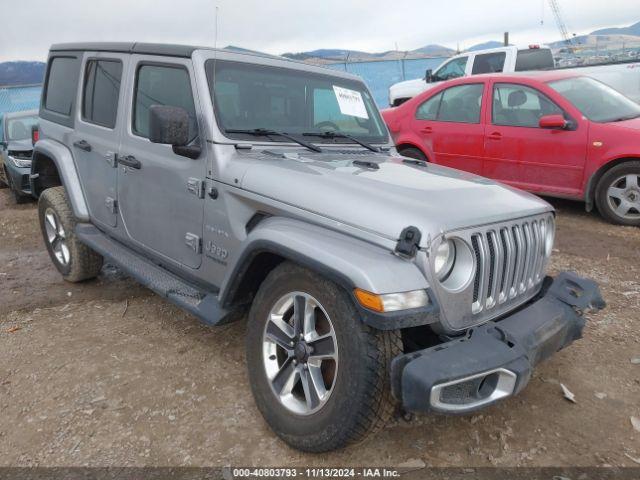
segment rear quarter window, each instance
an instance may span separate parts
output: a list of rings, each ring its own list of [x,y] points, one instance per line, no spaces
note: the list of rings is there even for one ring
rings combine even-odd
[[[516,59],[515,71],[520,71],[541,70],[554,68],[554,62],[553,55],[550,49],[525,49],[518,51]]]
[[[61,124],[72,127],[80,66],[80,59],[76,56],[55,56],[50,58],[46,78],[46,84],[42,100],[41,113],[42,118]]]

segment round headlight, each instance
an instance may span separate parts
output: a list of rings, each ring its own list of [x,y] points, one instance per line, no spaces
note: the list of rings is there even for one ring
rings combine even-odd
[[[449,240],[445,240],[436,249],[434,261],[434,268],[436,276],[441,282],[447,279],[453,268],[455,262],[456,252],[455,242]]]
[[[550,257],[552,252],[554,241],[554,224],[552,219],[549,219],[546,223],[545,234],[544,253],[546,257]]]

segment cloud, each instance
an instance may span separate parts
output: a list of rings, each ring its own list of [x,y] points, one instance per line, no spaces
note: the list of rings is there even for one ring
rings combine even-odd
[[[11,4],[0,31],[0,61],[14,59],[43,60],[51,43],[83,41],[132,41],[213,45],[215,28],[215,4],[219,7],[218,46],[231,44],[272,53],[295,52],[321,48],[344,48],[369,51],[393,50],[397,42],[399,49],[413,49],[431,43],[465,47],[480,41],[502,38],[502,32],[510,30],[512,41],[523,44],[556,40],[559,36],[555,22],[544,0],[446,0],[397,0],[393,2],[377,2],[369,0],[324,0],[320,2],[292,0],[112,0],[103,2],[70,0],[0,0]],[[585,33],[602,26],[623,25],[638,21],[637,0],[608,0],[604,2],[586,2],[582,0],[560,0],[570,32]],[[544,5],[544,25],[540,25]]]

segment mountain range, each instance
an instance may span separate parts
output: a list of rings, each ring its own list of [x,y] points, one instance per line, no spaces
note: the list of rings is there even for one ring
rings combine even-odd
[[[43,82],[45,63],[33,61],[13,61],[0,63],[0,86],[38,84]]]
[[[294,59],[317,63],[327,63],[345,61],[348,57],[348,61],[387,60],[402,58],[417,58],[451,56],[457,51],[441,45],[431,44],[408,52],[390,51],[374,53],[342,49],[322,49],[297,53],[286,53],[282,56]],[[622,43],[627,35],[633,37],[629,39],[640,43],[640,33],[640,21],[627,27],[615,27],[596,30],[588,34],[574,37],[574,42],[582,45],[596,42],[596,36],[602,36],[611,37],[611,43]],[[473,45],[464,51],[474,51],[503,46],[503,42],[495,41],[490,41]],[[553,48],[560,48],[564,47],[564,41],[560,40],[547,44]],[[601,38],[603,45],[607,41]]]
[[[406,52],[392,51],[373,53],[355,50],[341,49],[320,49],[303,52],[282,54],[284,57],[312,63],[328,63],[350,61],[392,60],[403,58],[447,57],[457,53],[452,49],[438,44],[431,44]],[[41,83],[44,77],[45,63],[33,61],[12,61],[0,63],[0,86],[35,84]],[[581,45],[594,44],[598,42],[605,43],[609,41],[613,43],[622,43],[631,41],[640,43],[640,21],[627,27],[618,27],[599,29],[588,34],[574,37],[574,43]],[[465,51],[472,51],[503,46],[502,42],[490,41],[471,46]],[[560,48],[564,46],[563,40],[548,44],[553,48]],[[227,49],[246,50],[240,47],[229,46]]]

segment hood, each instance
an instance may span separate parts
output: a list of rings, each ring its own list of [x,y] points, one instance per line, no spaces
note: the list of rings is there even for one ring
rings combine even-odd
[[[548,203],[528,193],[510,188],[479,176],[444,167],[425,163],[418,165],[403,162],[403,157],[355,150],[334,151],[330,154],[328,149],[322,153],[288,150],[274,150],[244,154],[240,157],[247,162],[241,182],[242,188],[355,227],[395,240],[406,226],[416,226],[422,231],[424,245],[428,236],[435,236],[440,232],[512,219],[552,210]]]
[[[33,144],[31,139],[17,140],[10,140],[8,143],[8,151],[23,151],[27,152],[33,150]]]
[[[389,89],[390,100],[392,101],[398,98],[411,98],[422,92],[432,88],[438,84],[438,82],[428,83],[420,77],[419,79],[408,80],[394,84]]]

